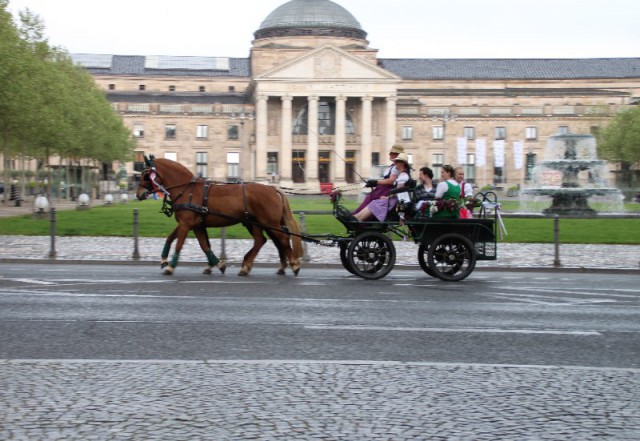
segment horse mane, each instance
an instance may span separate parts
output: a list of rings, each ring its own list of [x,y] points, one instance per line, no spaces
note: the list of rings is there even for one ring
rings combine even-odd
[[[163,158],[154,159],[155,166],[165,167],[170,169],[176,173],[185,174],[190,177],[194,177],[193,173],[183,165],[177,162],[167,159]]]

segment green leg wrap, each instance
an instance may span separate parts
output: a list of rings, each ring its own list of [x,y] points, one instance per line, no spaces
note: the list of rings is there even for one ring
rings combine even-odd
[[[173,254],[170,264],[171,267],[173,268],[177,267],[178,262],[179,258],[179,253],[177,252]]]
[[[216,266],[220,261],[211,250],[209,250],[205,252],[206,255],[210,266]]]
[[[168,256],[170,251],[171,245],[168,241],[166,241],[162,251],[161,257],[162,259],[166,259]]]

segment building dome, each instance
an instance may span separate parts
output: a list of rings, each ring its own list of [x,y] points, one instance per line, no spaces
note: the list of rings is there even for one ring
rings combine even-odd
[[[329,0],[292,0],[277,8],[263,21],[258,31],[254,34],[256,39],[286,36],[332,36],[365,39],[367,35],[353,15],[341,6]]]

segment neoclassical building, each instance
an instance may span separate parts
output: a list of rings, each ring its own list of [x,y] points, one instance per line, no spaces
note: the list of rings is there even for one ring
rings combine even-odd
[[[548,136],[560,133],[594,133],[619,111],[640,102],[640,58],[575,59],[378,59],[377,49],[369,47],[366,30],[350,12],[330,0],[291,0],[271,12],[255,32],[248,58],[144,56],[73,54],[73,58],[90,72],[137,139],[136,162],[126,165],[129,172],[141,169],[143,153],[175,159],[200,175],[223,181],[278,181],[280,186],[317,192],[323,182],[340,186],[379,174],[378,166],[387,164],[389,147],[401,143],[415,168],[425,165],[435,168],[446,163],[465,166],[467,180],[478,185],[493,184],[504,187],[525,183],[534,164],[542,158]]]

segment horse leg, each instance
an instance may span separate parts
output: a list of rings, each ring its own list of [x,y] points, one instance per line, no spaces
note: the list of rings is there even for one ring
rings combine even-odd
[[[274,236],[273,232],[269,229],[270,230],[266,230],[267,234],[270,238],[276,247],[278,251],[280,263],[277,273],[279,275],[285,275],[285,270],[287,266],[287,262],[286,258],[285,251],[278,239]]]
[[[168,257],[170,252],[171,246],[177,235],[178,227],[176,227],[169,235],[166,240],[161,254],[161,260],[160,265],[162,270],[169,265]]]
[[[262,228],[256,226],[246,227],[252,235],[254,239],[254,244],[252,248],[244,255],[242,266],[238,276],[247,276],[250,272],[252,268],[253,263],[259,251],[266,242],[266,238],[264,236]]]
[[[208,262],[208,266],[202,273],[210,275],[213,267],[217,267],[223,275],[226,269],[226,265],[225,261],[217,258],[211,249],[211,245],[209,239],[208,233],[206,227],[198,227],[194,229],[194,233],[199,243],[201,248],[207,257]]]
[[[164,271],[163,275],[172,275],[174,272],[179,260],[179,256],[187,236],[190,229],[188,226],[184,226],[180,223],[176,229],[177,241],[175,249],[171,261]]]
[[[278,232],[274,231],[272,239],[276,245],[279,250],[282,250],[281,259],[281,265],[284,265],[285,268],[287,259],[295,276],[297,276],[299,272],[301,267],[299,258],[294,257],[294,253],[289,240],[289,235],[282,232]]]

